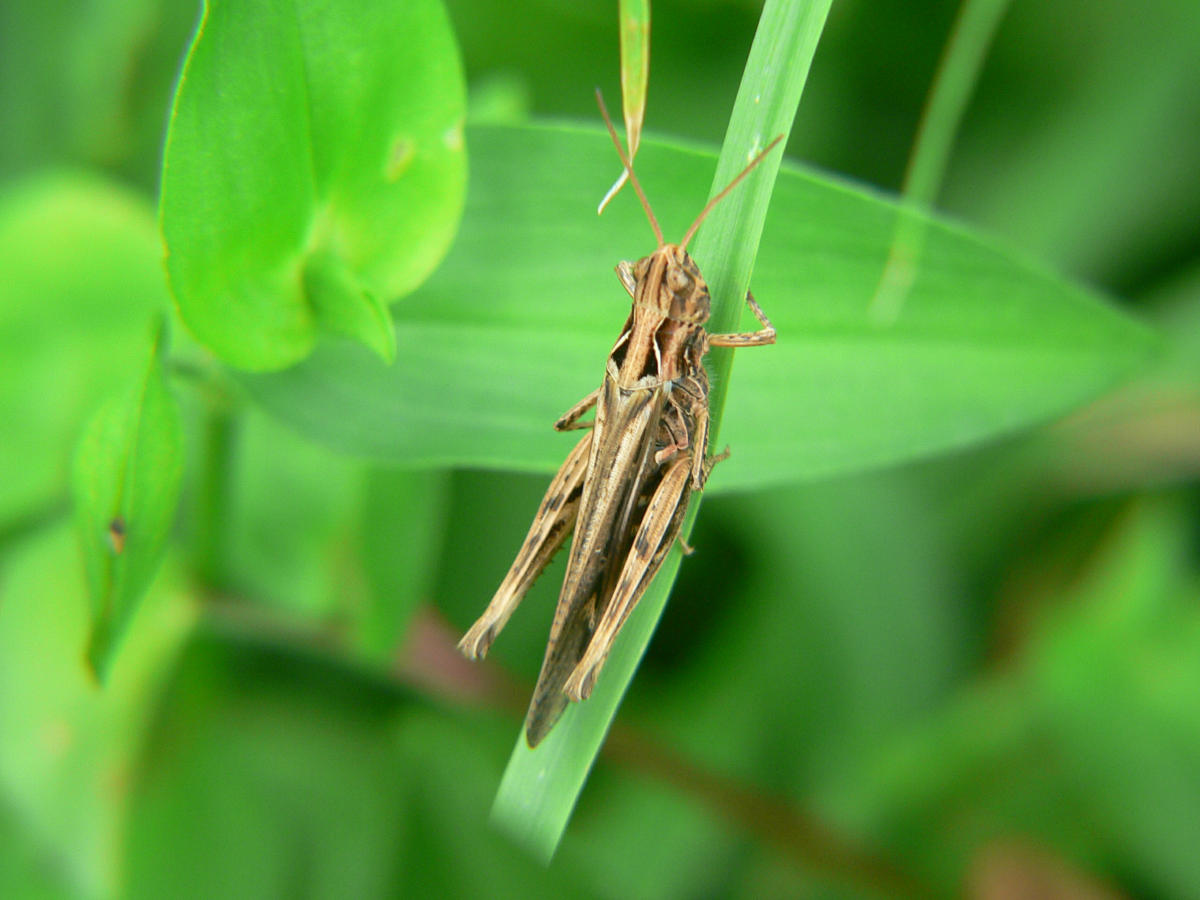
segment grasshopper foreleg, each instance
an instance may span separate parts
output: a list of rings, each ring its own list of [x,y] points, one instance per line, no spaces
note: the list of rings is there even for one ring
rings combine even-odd
[[[732,347],[758,346],[773,344],[776,339],[776,329],[754,299],[752,293],[748,291],[746,297],[746,302],[757,319],[763,327],[756,332],[720,334],[711,334],[707,336],[707,346]]]

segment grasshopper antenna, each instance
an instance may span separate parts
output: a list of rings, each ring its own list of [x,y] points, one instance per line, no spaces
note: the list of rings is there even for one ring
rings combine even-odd
[[[660,247],[665,245],[663,234],[644,192],[634,172],[632,162],[626,155],[605,105],[599,88],[596,87],[596,97],[601,113],[619,156],[629,176],[631,182],[643,206]]]
[[[756,167],[760,164],[771,150],[782,141],[784,135],[780,134],[764,149],[721,191],[709,201],[685,234],[679,245],[681,251],[685,249],[690,240],[695,234],[702,222],[715,206]]]

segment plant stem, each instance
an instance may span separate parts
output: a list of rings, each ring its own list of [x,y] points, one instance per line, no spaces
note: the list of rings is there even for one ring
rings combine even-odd
[[[206,403],[203,424],[203,441],[200,470],[196,485],[192,557],[196,576],[205,589],[210,591],[220,589],[224,572],[229,530],[228,526],[231,497],[232,460],[238,425],[229,400],[215,397]]]

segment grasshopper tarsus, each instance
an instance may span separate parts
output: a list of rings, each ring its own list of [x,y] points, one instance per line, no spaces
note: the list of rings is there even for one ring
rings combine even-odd
[[[496,636],[494,627],[478,629],[473,628],[467,632],[457,645],[459,651],[469,659],[476,661],[484,659]]]
[[[705,485],[713,470],[717,464],[729,458],[731,454],[730,448],[727,445],[721,454],[707,456],[702,462],[700,480],[701,488]]]

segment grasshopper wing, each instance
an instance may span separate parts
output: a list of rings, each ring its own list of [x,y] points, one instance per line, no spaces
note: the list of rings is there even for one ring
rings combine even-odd
[[[636,536],[591,641],[564,687],[568,699],[578,701],[589,697],[616,638],[628,617],[661,567],[679,532],[689,500],[690,458],[684,455],[671,462],[657,482],[637,529]]]
[[[526,719],[526,736],[530,747],[536,746],[563,713],[569,700],[562,689],[587,648],[633,541],[635,526],[630,524],[644,500],[642,485],[654,467],[653,454],[666,394],[656,385],[627,390],[618,387],[610,369],[599,395],[591,452],[574,538],[544,661]]]

